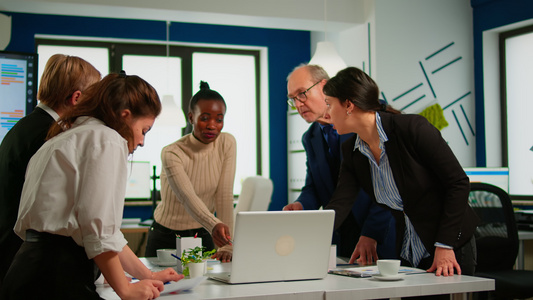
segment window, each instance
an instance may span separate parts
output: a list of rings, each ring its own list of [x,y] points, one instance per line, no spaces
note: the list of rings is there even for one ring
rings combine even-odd
[[[137,161],[150,161],[152,167],[155,166],[157,175],[161,172],[160,150],[190,131],[185,118],[188,111],[188,104],[192,96],[199,88],[200,80],[207,81],[212,89],[217,90],[224,98],[228,107],[223,131],[232,133],[237,138],[237,168],[234,189],[234,194],[239,194],[241,190],[241,182],[248,176],[261,175],[261,127],[259,94],[260,96],[260,74],[259,50],[233,49],[222,47],[200,47],[188,45],[169,45],[168,57],[166,44],[131,43],[96,41],[58,40],[39,38],[35,40],[40,58],[39,65],[41,75],[48,58],[55,53],[62,53],[82,57],[94,65],[104,76],[109,73],[125,70],[127,74],[137,74],[154,86],[160,97],[164,108],[145,141],[145,146],[137,149],[132,158]],[[155,188],[160,189],[160,184],[158,180]]]
[[[146,136],[144,146],[137,149],[133,155],[134,160],[150,161],[152,165],[156,167],[156,172],[159,174],[162,169],[162,165],[160,157],[161,149],[175,141],[182,136],[182,130],[186,125],[186,120],[181,108],[182,104],[181,97],[181,58],[177,57],[147,56],[149,55],[123,55],[122,65],[127,74],[134,74],[139,76],[151,84],[157,90],[162,102],[162,113],[156,120],[153,127]]]
[[[207,81],[212,89],[218,91],[225,100],[227,107],[223,130],[234,135],[237,141],[237,157],[236,182],[234,194],[240,194],[240,183],[247,177],[257,175],[257,149],[257,130],[259,122],[257,113],[256,81],[254,76],[249,76],[256,73],[254,57],[249,55],[220,54],[206,53],[193,53],[193,89],[194,93],[199,90],[199,80]]]
[[[53,55],[58,53],[80,57],[92,64],[102,75],[102,77],[106,75],[110,72],[109,61],[109,49],[104,47],[91,47],[69,46],[47,45],[38,45],[37,52],[39,54],[38,69],[38,75],[39,81],[42,76],[43,71],[49,58]]]
[[[506,32],[500,35],[501,88],[502,112],[502,144],[508,146],[503,148],[503,166],[509,168],[509,193],[513,200],[531,200],[533,196],[533,173],[531,167],[533,163],[533,142],[529,137],[529,131],[533,126],[533,120],[530,116],[533,106],[531,99],[533,92],[533,56],[533,26],[527,27]]]

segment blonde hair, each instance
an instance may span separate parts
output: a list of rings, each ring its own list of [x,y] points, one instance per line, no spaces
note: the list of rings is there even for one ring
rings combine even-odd
[[[59,110],[68,106],[69,99],[75,91],[85,91],[91,85],[99,81],[101,77],[101,73],[88,62],[79,57],[60,54],[54,54],[47,62],[43,73],[41,79],[37,96],[38,100],[55,110]]]
[[[86,92],[81,96],[81,101],[61,117],[58,122],[53,124],[48,133],[47,140],[70,128],[78,117],[83,116],[90,116],[98,119],[102,121],[109,127],[116,131],[127,140],[131,152],[133,147],[133,132],[122,116],[121,118],[121,113],[125,108],[131,111],[133,118],[148,117],[156,117],[160,114],[162,107],[156,90],[147,82],[141,78],[135,75],[127,75],[124,73],[119,74],[111,73],[98,82],[88,88]]]

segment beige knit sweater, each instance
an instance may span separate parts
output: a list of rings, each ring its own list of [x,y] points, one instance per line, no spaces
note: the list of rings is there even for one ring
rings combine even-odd
[[[185,230],[203,227],[211,233],[215,225],[222,222],[233,231],[233,189],[236,166],[236,140],[231,134],[222,132],[215,141],[209,144],[204,144],[199,141],[190,133],[177,141],[163,148],[162,153],[161,194],[162,200],[154,212],[154,217],[157,222],[166,227],[175,230]],[[216,211],[217,217],[213,216]]]

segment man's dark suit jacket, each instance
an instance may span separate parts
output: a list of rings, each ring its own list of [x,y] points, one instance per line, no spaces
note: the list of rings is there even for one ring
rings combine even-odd
[[[452,151],[437,129],[423,117],[418,115],[380,113],[383,128],[388,138],[385,146],[393,176],[404,205],[404,210],[429,253],[434,256],[434,243],[438,242],[458,248],[471,239],[479,219],[467,203],[470,187],[468,178]],[[353,205],[354,197],[358,192],[360,187],[375,199],[368,158],[358,150],[353,150],[356,137],[355,135],[342,145],[344,159],[337,189],[327,208],[336,210],[336,226],[339,226],[346,215],[346,208]],[[405,225],[402,212],[395,211],[397,237],[403,237]],[[400,246],[403,238],[397,238]]]
[[[19,203],[24,181],[26,168],[30,159],[40,147],[44,144],[47,133],[54,120],[47,112],[37,106],[33,112],[20,120],[10,129],[2,141],[0,149],[0,247],[2,254],[0,257],[0,282],[2,281],[14,257],[23,241],[14,233],[13,228],[17,219]]]
[[[375,239],[378,243],[378,257],[383,258],[392,258],[396,256],[395,245],[394,221],[389,211],[373,203],[366,193],[362,192],[357,197],[358,201],[353,205],[345,209],[346,214],[341,217],[339,221],[343,225],[334,232],[334,242],[338,245],[338,250],[345,249],[337,254],[350,257],[354,249],[360,234]],[[330,163],[328,159],[329,153],[328,147],[319,124],[315,121],[304,134],[302,140],[307,158],[307,168],[306,181],[301,193],[297,200],[302,204],[305,210],[315,210],[326,206],[334,192],[337,180],[332,175]],[[352,134],[339,136],[342,142],[349,138]],[[346,213],[351,210],[351,214]]]

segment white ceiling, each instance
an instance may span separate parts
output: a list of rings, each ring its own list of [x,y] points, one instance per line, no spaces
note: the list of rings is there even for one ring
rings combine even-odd
[[[174,21],[196,23],[247,26],[255,27],[321,31],[340,31],[365,22],[365,4],[369,3],[369,0],[90,0],[0,0],[0,10],[17,12],[86,16]]]

